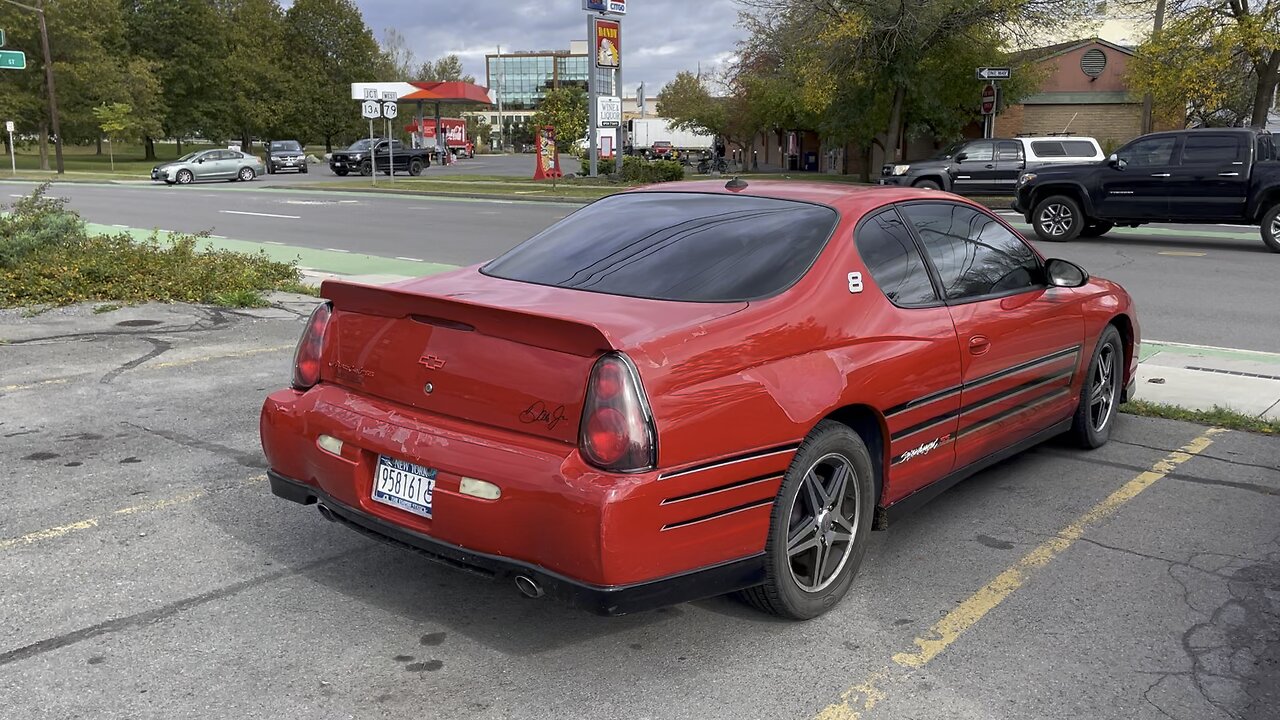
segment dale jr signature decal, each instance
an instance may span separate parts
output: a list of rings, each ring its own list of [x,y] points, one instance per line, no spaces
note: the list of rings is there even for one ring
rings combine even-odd
[[[939,447],[949,442],[953,439],[951,434],[948,434],[922,444],[917,447],[907,451],[892,459],[891,464],[897,465],[928,454]]]

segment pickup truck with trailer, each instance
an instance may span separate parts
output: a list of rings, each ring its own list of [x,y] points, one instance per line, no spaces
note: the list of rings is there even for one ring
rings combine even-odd
[[[1102,162],[1042,167],[1020,175],[1012,208],[1023,215],[1042,241],[1066,242],[1081,237],[1099,237],[1115,226],[1135,227],[1148,223],[1223,223],[1259,225],[1263,242],[1271,251],[1280,253],[1280,166],[1271,134],[1264,130],[1233,128],[1207,128],[1145,134],[1122,147]]]
[[[398,140],[388,140],[380,138],[358,140],[345,150],[333,152],[330,157],[329,166],[333,173],[340,176],[356,173],[363,176],[373,175],[375,164],[378,172],[389,175],[393,172],[405,172],[413,176],[420,175],[423,170],[430,166],[430,150],[409,148]]]

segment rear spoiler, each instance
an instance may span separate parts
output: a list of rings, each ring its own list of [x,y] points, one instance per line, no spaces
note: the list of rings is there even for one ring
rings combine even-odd
[[[478,332],[488,336],[498,337],[527,345],[584,357],[591,357],[616,348],[603,330],[593,324],[566,318],[546,315],[523,309],[493,306],[458,299],[419,294],[389,287],[368,285],[337,280],[324,280],[320,290],[321,296],[331,300],[336,310],[392,318],[406,318],[426,324]]]

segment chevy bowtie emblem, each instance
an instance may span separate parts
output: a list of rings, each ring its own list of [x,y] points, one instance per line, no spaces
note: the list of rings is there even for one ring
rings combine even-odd
[[[433,370],[442,368],[446,363],[445,359],[429,354],[425,354],[420,357],[418,362],[427,368]]]

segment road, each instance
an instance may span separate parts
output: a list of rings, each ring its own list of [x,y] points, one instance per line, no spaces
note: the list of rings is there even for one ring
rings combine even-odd
[[[480,154],[470,159],[460,160],[448,166],[433,164],[424,170],[422,177],[462,175],[501,176],[531,178],[534,172],[535,155],[531,153],[519,154],[495,155]],[[284,172],[260,177],[261,181],[269,185],[290,185],[320,183],[342,179],[332,173],[325,164],[311,166],[307,174]],[[579,173],[581,168],[578,159],[564,153],[561,157],[562,173]]]
[[[268,493],[257,435],[257,412],[266,393],[287,383],[291,352],[310,302],[246,312],[156,304],[95,315],[88,306],[30,317],[0,310],[0,480],[6,492],[0,511],[0,715],[16,720],[296,718],[661,719],[970,720],[1083,717],[1111,720],[1274,720],[1280,692],[1280,439],[1239,433],[1212,434],[1189,424],[1120,416],[1109,446],[1089,453],[1055,442],[1018,456],[957,486],[873,540],[862,570],[845,602],[817,621],[778,622],[725,597],[614,619],[588,616],[374,542]]]
[[[355,253],[457,265],[488,260],[579,207],[572,204],[473,200],[274,189],[260,185],[221,184],[185,187],[61,184],[54,193],[69,198],[72,207],[94,223],[186,232],[208,231],[233,239],[293,247]],[[1122,282],[1137,299],[1146,338],[1280,353],[1280,326],[1274,311],[1280,304],[1280,256],[1266,251],[1254,229],[1219,226],[1152,226],[1134,230],[1118,229],[1103,238],[1063,244],[1040,244],[1041,251],[1077,262],[1093,273]],[[31,184],[5,184],[11,197],[30,191]]]

